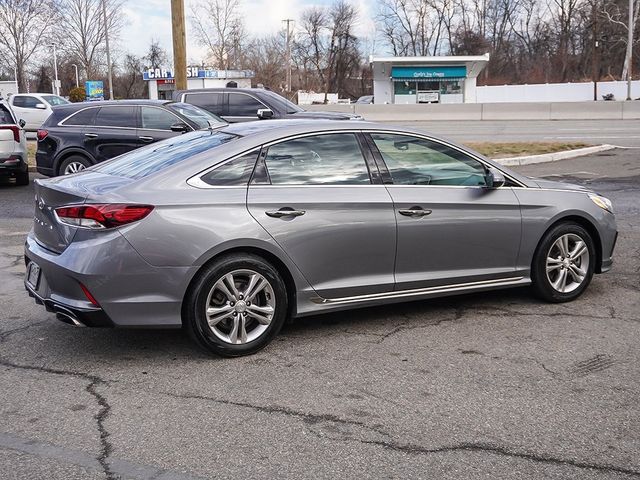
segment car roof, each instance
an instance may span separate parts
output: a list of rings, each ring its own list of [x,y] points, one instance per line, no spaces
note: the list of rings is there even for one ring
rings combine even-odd
[[[146,99],[130,100],[99,101],[87,101],[54,106],[52,107],[54,111],[58,111],[65,110],[72,111],[90,107],[120,105],[164,105],[173,103],[177,103],[170,100],[160,100]]]

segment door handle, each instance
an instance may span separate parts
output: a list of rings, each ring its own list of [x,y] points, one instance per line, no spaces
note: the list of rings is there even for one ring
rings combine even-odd
[[[85,137],[92,138],[97,138],[98,136],[97,134],[93,133],[84,133]]]
[[[144,142],[151,142],[155,139],[153,137],[147,136],[139,136],[139,139]]]
[[[424,209],[423,209],[419,207],[413,207],[410,209],[402,209],[398,210],[399,213],[404,216],[413,217],[421,217],[426,216],[432,213],[432,210]]]
[[[280,218],[289,216],[292,217],[296,217],[304,215],[307,212],[303,210],[295,210],[288,208],[283,208],[276,211],[265,211],[266,215],[273,218]]]

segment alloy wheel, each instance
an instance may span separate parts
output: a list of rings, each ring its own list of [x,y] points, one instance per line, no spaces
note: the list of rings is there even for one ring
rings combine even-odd
[[[71,162],[65,167],[64,171],[64,175],[67,175],[76,173],[81,171],[85,169],[86,167],[83,163],[79,162]]]
[[[559,236],[548,251],[546,262],[546,272],[547,278],[551,286],[557,291],[561,293],[569,293],[579,288],[586,279],[590,260],[588,247],[586,243],[579,235],[573,233],[569,233]]]
[[[264,276],[257,272],[247,269],[231,271],[217,280],[209,292],[205,308],[205,314],[209,328],[215,336],[226,343],[237,345],[244,344],[254,341],[266,332],[275,314],[276,300],[272,285]]]

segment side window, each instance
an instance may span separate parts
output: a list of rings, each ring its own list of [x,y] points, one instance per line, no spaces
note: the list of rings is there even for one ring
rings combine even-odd
[[[16,96],[13,101],[13,105],[18,107],[25,108],[36,108],[37,103],[43,103],[35,97],[31,96]]]
[[[197,106],[217,115],[223,115],[223,93],[194,93],[185,95],[184,102]]]
[[[171,130],[171,125],[178,123],[185,123],[170,112],[160,108],[142,106],[141,111],[142,129]]]
[[[318,135],[289,140],[269,147],[265,160],[269,176],[273,185],[293,184],[304,185],[331,185],[370,184],[370,178],[364,158],[355,134],[349,133]]]
[[[64,125],[73,126],[89,126],[93,125],[98,108],[88,108],[80,111],[75,114],[64,121]]]
[[[100,110],[97,114],[95,122],[96,126],[126,127],[135,128],[137,123],[135,117],[135,107],[131,106],[106,106],[100,108]]]
[[[225,163],[219,167],[212,170],[200,178],[204,182],[210,185],[217,186],[240,186],[247,185],[255,164],[259,150],[255,150]]]
[[[229,93],[228,107],[228,111],[227,115],[232,116],[247,116],[256,117],[258,109],[266,108],[263,104],[251,96],[249,95],[234,93]]]
[[[414,185],[486,186],[485,176],[486,171],[482,163],[459,151],[439,143],[416,137],[393,134],[371,134],[372,139],[380,152],[395,184]]]

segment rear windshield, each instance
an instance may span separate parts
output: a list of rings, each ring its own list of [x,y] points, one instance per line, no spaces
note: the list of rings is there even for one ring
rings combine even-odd
[[[176,136],[120,156],[92,168],[95,170],[107,174],[135,179],[142,178],[165,169],[184,160],[228,142],[239,137],[229,133],[210,131],[200,131]]]
[[[0,104],[0,124],[14,124],[15,122],[9,110],[4,104]]]

